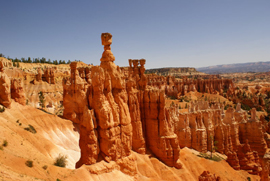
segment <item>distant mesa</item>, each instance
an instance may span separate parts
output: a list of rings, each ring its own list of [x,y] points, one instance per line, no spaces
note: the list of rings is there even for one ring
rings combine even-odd
[[[270,61],[266,61],[268,62],[256,62],[244,63],[228,64],[224,65],[220,65],[205,67],[197,68],[198,71],[209,74],[214,74],[231,73],[235,73],[254,72],[268,72],[270,69]]]

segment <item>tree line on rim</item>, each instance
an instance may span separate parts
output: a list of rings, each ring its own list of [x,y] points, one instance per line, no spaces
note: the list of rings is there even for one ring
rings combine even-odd
[[[55,60],[51,61],[51,59],[46,60],[48,59],[44,58],[43,56],[40,60],[40,58],[32,58],[31,60],[31,57],[28,57],[27,59],[23,57],[20,59],[19,59],[16,57],[15,59],[8,57],[7,58],[7,59],[11,60],[13,62],[14,66],[16,62],[31,63],[44,63],[57,65],[60,64],[70,64],[71,62],[69,59],[67,62],[64,60]],[[2,57],[6,58],[3,54],[1,53],[0,52],[0,57]],[[74,60],[77,61],[81,61],[79,60]]]

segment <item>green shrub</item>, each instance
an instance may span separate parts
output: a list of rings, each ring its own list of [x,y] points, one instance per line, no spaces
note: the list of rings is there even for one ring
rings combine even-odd
[[[205,153],[200,153],[200,155],[197,155],[200,157],[211,160],[218,162],[224,159],[222,158],[221,157],[216,155],[212,155],[212,158],[211,155],[209,155]]]
[[[241,108],[244,110],[250,111],[248,110],[252,109],[247,105],[245,104],[241,104]]]
[[[3,106],[4,107],[0,108],[0,112],[4,112],[5,111],[5,107]]]
[[[226,110],[231,106],[227,104],[226,106],[225,104],[224,110]]]
[[[186,102],[190,102],[190,99],[186,96],[184,96],[184,101]]]
[[[8,144],[7,140],[4,140],[2,145],[3,147],[7,147],[8,145]]]
[[[44,95],[42,91],[41,91],[37,94],[39,94],[39,103],[42,109],[46,108],[45,107],[45,99]]]
[[[25,163],[25,165],[31,168],[32,166],[33,168],[33,161],[29,160],[28,159]]]
[[[183,96],[179,98],[179,102],[184,102],[182,101],[189,102],[190,102],[189,98],[187,96]]]
[[[62,167],[66,167],[67,161],[67,156],[59,155],[56,159],[54,165],[57,166]]]
[[[35,134],[37,132],[33,126],[29,124],[28,127],[24,128],[26,130],[30,132]]]
[[[211,158],[209,159],[217,162],[218,162],[222,160],[224,160],[220,157],[215,155]]]
[[[169,96],[170,99],[174,100],[178,99],[174,96]]]
[[[46,166],[45,164],[42,168],[45,170],[48,168],[47,164]]]

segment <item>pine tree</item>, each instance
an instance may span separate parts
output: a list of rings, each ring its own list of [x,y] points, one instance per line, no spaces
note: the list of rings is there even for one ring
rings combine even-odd
[[[212,158],[212,153],[216,151],[218,149],[216,145],[217,145],[218,141],[215,141],[213,136],[211,134],[209,138],[211,140],[209,140],[211,143],[211,151],[210,149],[211,155],[211,160]]]
[[[39,101],[40,105],[42,108],[42,110],[45,106],[44,96],[42,91],[40,91],[39,94]]]
[[[32,61],[30,57],[28,57],[27,63],[32,63]]]

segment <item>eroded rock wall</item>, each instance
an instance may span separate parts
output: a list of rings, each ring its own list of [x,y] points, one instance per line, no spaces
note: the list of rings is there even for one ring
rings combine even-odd
[[[13,78],[12,80],[11,78],[11,98],[15,100],[17,102],[23,105],[26,105],[26,99],[25,92],[24,92],[22,80],[20,79]]]
[[[229,93],[232,93],[234,89],[234,85],[231,79],[220,79],[216,78],[204,79],[187,79],[189,78],[178,79],[174,77],[170,76],[165,77],[152,74],[151,75],[147,75],[148,83],[148,85],[156,87],[160,89],[164,89],[166,94],[166,95],[177,98],[178,97],[184,95],[189,92],[192,91],[197,91],[203,93],[209,93],[214,94],[218,93],[223,95],[224,91],[224,90]]]
[[[263,171],[269,172],[267,170],[262,170],[261,161],[267,152],[267,146],[264,138],[265,132],[262,128],[262,122],[256,118],[256,111],[254,108],[251,112],[251,118],[248,119],[245,111],[241,110],[241,105],[237,105],[236,111],[232,108],[226,109],[224,117],[222,114],[224,111],[222,107],[218,105],[209,107],[205,110],[205,103],[199,101],[194,103],[191,103],[190,112],[185,114],[181,113],[176,114],[173,112],[169,113],[173,115],[175,114],[178,119],[174,119],[174,131],[177,135],[180,142],[179,145],[182,147],[187,147],[192,148],[201,152],[212,151],[217,151],[228,156],[227,162],[236,170],[242,169],[247,171],[252,174],[261,175]]]
[[[22,80],[19,78],[14,78],[10,79],[6,73],[4,73],[4,66],[2,61],[0,61],[0,104],[8,108],[10,108],[11,104],[11,98],[15,100],[17,102],[23,105],[27,104],[26,103],[25,93],[23,87]]]
[[[8,76],[3,72],[4,66],[4,64],[1,60],[0,62],[0,104],[1,104],[6,107],[9,108],[11,104],[10,85],[10,80]]]
[[[6,107],[9,108],[11,103],[11,99],[10,86],[10,81],[9,77],[5,74],[6,73],[0,72],[0,92],[1,90],[0,95],[0,104],[1,104]]]

